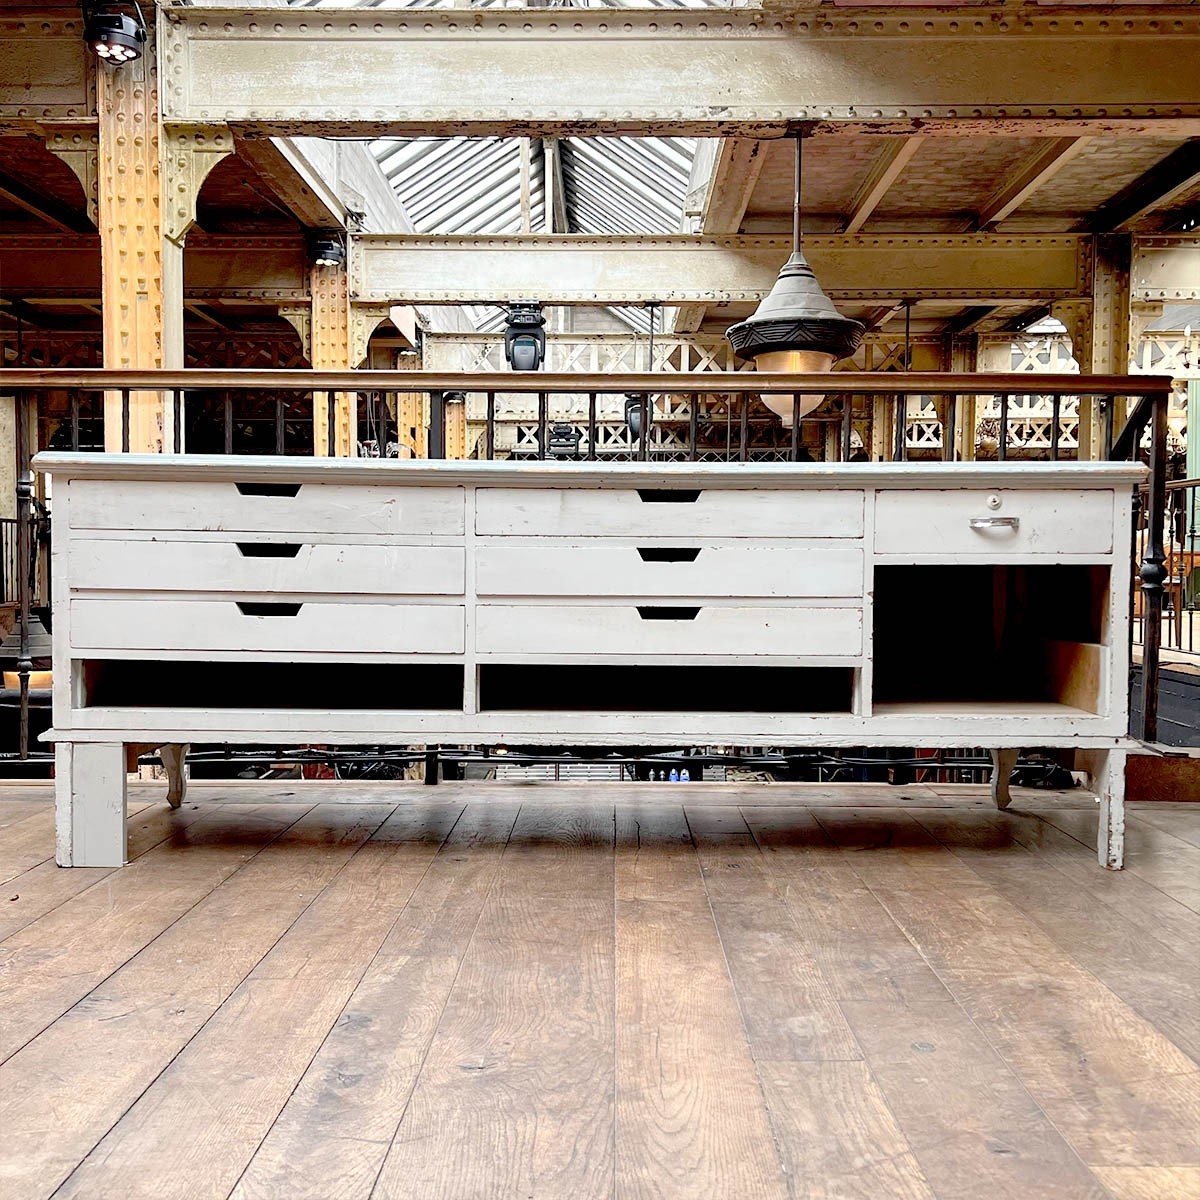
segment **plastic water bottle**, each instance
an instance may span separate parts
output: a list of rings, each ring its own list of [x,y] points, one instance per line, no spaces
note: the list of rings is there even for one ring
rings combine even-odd
[[[670,771],[668,778],[668,782],[678,782],[680,777],[677,769],[673,767]]]
[[[679,772],[679,782],[690,782],[690,773],[686,767]]]

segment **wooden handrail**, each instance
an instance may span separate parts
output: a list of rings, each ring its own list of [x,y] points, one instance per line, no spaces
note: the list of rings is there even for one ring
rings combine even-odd
[[[1170,395],[1174,381],[1168,376],[918,372],[843,372],[797,375],[745,372],[669,373],[571,373],[515,372],[461,373],[410,371],[214,370],[131,370],[15,368],[0,370],[0,391],[24,389],[113,391],[229,390],[362,391],[557,393],[757,393],[936,395],[1028,395],[1143,396]]]

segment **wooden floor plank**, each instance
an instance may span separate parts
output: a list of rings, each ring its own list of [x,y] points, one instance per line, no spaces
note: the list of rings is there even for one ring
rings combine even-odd
[[[480,1197],[610,1197],[613,1183],[613,815],[611,805],[522,808],[409,1103],[372,1194],[380,1200],[402,1197],[474,1200]]]
[[[946,998],[947,990],[918,951],[854,870],[853,865],[831,842],[813,815],[805,809],[744,810],[768,869],[776,879],[806,947],[837,1000],[918,1000]]]
[[[321,1044],[458,816],[458,806],[439,805],[431,816],[415,808],[400,809],[380,828],[388,810],[370,807],[359,810],[375,830],[170,1065],[143,1094],[55,1194],[60,1197],[90,1198],[100,1196],[210,1200],[226,1197]]]
[[[948,996],[944,999],[910,1003],[899,1001],[844,1001],[841,1006],[865,1053],[871,1071],[928,1182],[940,1200],[1102,1200],[1104,1190],[960,1006]]]
[[[657,847],[663,845],[674,860],[685,823],[682,812],[650,825],[622,823],[618,858],[637,849],[644,863],[639,889],[619,895],[616,912],[616,1000],[617,1134],[616,1195],[621,1198],[687,1200],[700,1197],[777,1198],[788,1194],[767,1110],[700,872],[671,870],[669,892],[660,899],[641,899],[654,891],[645,885]]]
[[[1110,905],[1090,889],[1068,878],[1019,840],[1026,821],[1004,812],[949,814],[938,812],[914,813],[921,825],[1009,902],[1037,924],[1064,951],[1168,1037],[1193,1060],[1200,1061],[1200,977],[1195,956],[1180,955],[1155,937],[1154,929],[1127,915],[1119,905]],[[1100,873],[1093,872],[1090,879],[1100,879]]]
[[[294,809],[263,807],[231,815],[216,809],[122,869],[0,942],[0,1063],[24,1045],[251,859],[296,818]]]
[[[1172,803],[1160,805],[1149,805],[1142,807],[1131,806],[1127,814],[1127,819],[1132,819],[1137,827],[1144,823],[1200,849],[1200,807]]]
[[[516,806],[495,803],[471,806],[454,828],[439,856],[433,861],[332,1030],[245,1171],[233,1194],[235,1200],[367,1200],[412,1091],[496,872],[517,813]]]
[[[616,807],[615,887],[617,900],[697,900],[701,887],[700,867],[683,809],[675,805],[647,803],[643,805],[620,805]]]
[[[1066,1139],[1089,1166],[1190,1165],[1200,1162],[1200,1071],[1189,1057],[1059,948],[1051,939],[934,839],[910,814],[871,810],[819,810],[820,821],[923,954],[959,1002]]]
[[[7,890],[9,881],[47,860],[52,860],[54,855],[54,811],[52,807],[39,806],[38,810],[5,827],[0,827],[0,886]],[[142,804],[129,807],[130,814],[146,806]]]
[[[906,1138],[897,1125],[865,1062],[802,1062],[759,1063],[759,1069],[779,1134],[793,1200],[936,1200]]]
[[[53,858],[53,829],[46,831],[47,858],[31,869],[11,879],[0,890],[0,941],[112,874],[116,868],[85,868],[59,869]],[[165,804],[143,804],[140,811],[130,816],[128,828],[128,857],[131,862],[207,814],[198,805],[187,805],[179,809],[171,809]]]
[[[1200,1200],[1200,1167],[1111,1167],[1099,1169],[1097,1173],[1115,1200]]]
[[[1130,820],[1138,836],[1127,839],[1125,870],[1130,874],[1145,880],[1195,913],[1200,913],[1200,849],[1135,817]],[[1094,811],[1039,810],[1037,815],[1082,842],[1094,845],[1097,816]]]
[[[0,795],[0,843],[2,840],[4,831],[30,817],[53,810],[53,796],[52,787],[48,787],[37,797],[5,799]]]
[[[208,896],[0,1068],[0,1125],[6,1136],[0,1143],[0,1194],[11,1200],[50,1195],[190,1040],[387,814],[386,807],[360,811],[323,806],[305,814],[306,804],[273,808],[282,817],[293,816],[296,822],[215,892]],[[231,815],[254,808],[238,804],[227,810]]]
[[[702,832],[706,825],[689,812],[703,879],[754,1059],[767,1061],[861,1059],[861,1052],[837,1005],[836,998],[811,953],[777,882],[743,819],[739,819],[743,833]],[[738,824],[728,819],[715,828],[736,829]]]

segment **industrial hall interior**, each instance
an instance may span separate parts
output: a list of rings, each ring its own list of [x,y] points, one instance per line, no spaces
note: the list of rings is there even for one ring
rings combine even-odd
[[[1200,0],[48,0],[0,0],[0,1200],[1200,1200]]]

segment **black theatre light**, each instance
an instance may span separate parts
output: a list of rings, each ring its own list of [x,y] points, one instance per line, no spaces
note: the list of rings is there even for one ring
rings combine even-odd
[[[118,65],[140,58],[147,38],[147,28],[140,7],[136,2],[128,3],[89,2],[85,0],[83,7],[85,41],[98,58],[113,65]]]
[[[313,265],[320,267],[339,267],[346,261],[346,248],[340,233],[336,231],[319,231],[310,236],[310,254]]]
[[[504,346],[506,360],[514,371],[537,371],[544,361],[546,349],[545,320],[539,303],[531,300],[513,301],[509,306],[505,316]]]

